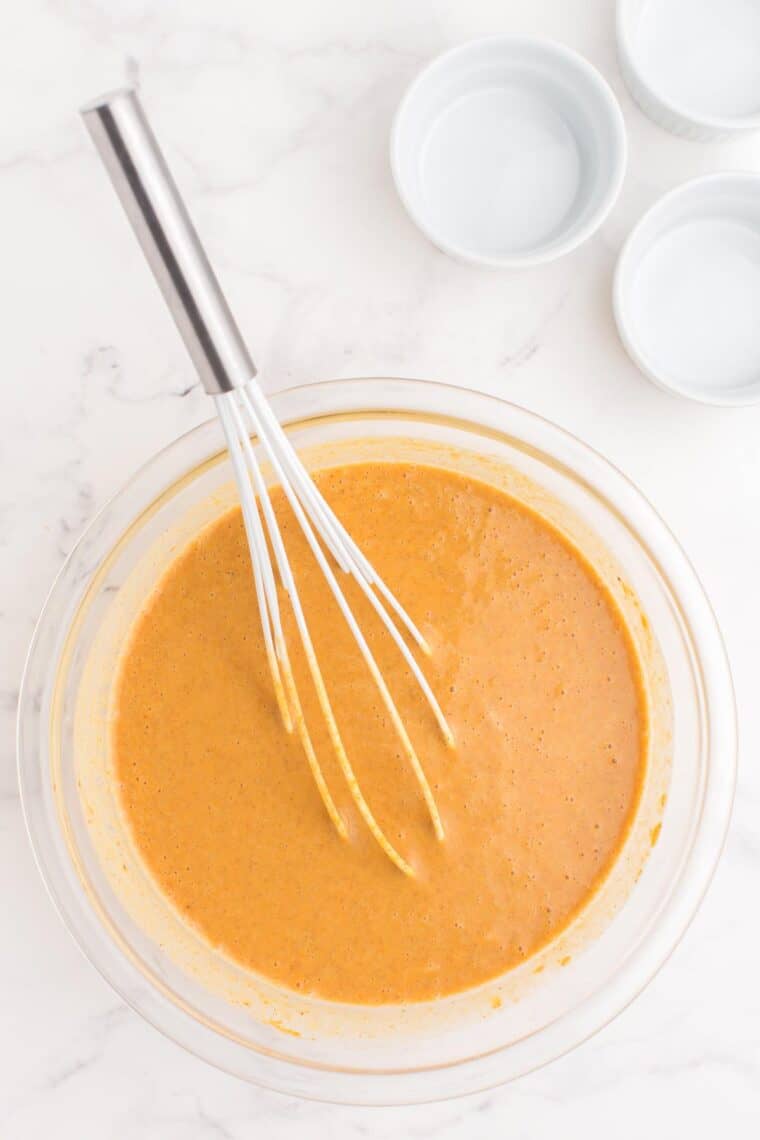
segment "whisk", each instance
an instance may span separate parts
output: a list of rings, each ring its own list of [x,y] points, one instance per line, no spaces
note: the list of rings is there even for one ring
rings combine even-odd
[[[309,632],[309,628],[259,460],[251,440],[252,431],[289,504],[364,659],[421,790],[437,838],[444,839],[444,829],[433,792],[407,730],[373,654],[347,602],[333,565],[355,580],[395,644],[424,696],[449,747],[455,742],[443,712],[403,634],[428,655],[431,650],[414,622],[356,545],[318,489],[275,416],[255,379],[256,370],[134,90],[124,89],[108,93],[82,108],[82,115],[181,334],[206,392],[212,396],[225,436],[240,499],[266,653],[279,712],[286,732],[297,732],[323,804],[338,833],[346,839],[347,827],[335,804],[310,737],[291,666],[278,597],[275,568],[286,593],[331,744],[354,803],[377,843],[399,870],[412,875],[412,868],[388,839],[366,801],[345,748]]]

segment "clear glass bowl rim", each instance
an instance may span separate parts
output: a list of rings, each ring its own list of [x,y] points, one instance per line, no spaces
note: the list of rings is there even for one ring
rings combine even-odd
[[[87,959],[132,1008],[172,1040],[218,1068],[277,1091],[336,1103],[394,1105],[442,1100],[493,1087],[555,1060],[604,1027],[640,993],[674,950],[692,920],[709,885],[722,850],[731,814],[736,778],[736,708],[730,669],[719,627],[697,575],[675,537],[642,493],[611,463],[572,434],[536,414],[492,394],[428,380],[377,377],[330,380],[284,388],[269,397],[284,425],[344,414],[383,413],[449,419],[483,432],[512,437],[526,447],[547,455],[604,498],[624,520],[672,585],[696,646],[711,714],[708,726],[710,767],[694,844],[669,904],[656,926],[604,989],[535,1037],[547,1039],[531,1063],[511,1072],[506,1059],[510,1046],[451,1066],[368,1073],[316,1069],[304,1087],[300,1066],[282,1058],[257,1054],[255,1071],[249,1072],[230,1051],[252,1052],[239,1042],[226,1041],[220,1051],[218,1032],[201,1024],[163,995],[146,1009],[129,984],[132,967],[114,945],[110,957],[94,944],[76,914],[82,907],[61,867],[51,861],[47,822],[36,806],[29,772],[49,773],[49,757],[40,745],[44,708],[35,707],[29,681],[41,635],[57,594],[70,588],[65,575],[86,537],[136,482],[215,421],[205,421],[169,444],[141,466],[91,521],[59,571],[42,610],[30,644],[19,697],[17,745],[19,785],[26,826],[40,873],[56,909]],[[312,407],[315,400],[338,406]],[[33,734],[25,727],[29,721],[36,726]]]

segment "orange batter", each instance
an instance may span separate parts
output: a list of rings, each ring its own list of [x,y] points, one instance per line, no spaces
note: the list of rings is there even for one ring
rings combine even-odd
[[[400,708],[436,795],[447,837],[437,841],[421,796],[367,672],[290,511],[278,492],[274,498],[313,637],[349,756],[377,820],[416,873],[407,878],[383,854],[358,816],[333,756],[303,659],[294,651],[294,666],[312,736],[333,796],[349,827],[349,841],[339,838],[323,807],[298,740],[281,728],[264,653],[249,558],[239,509],[231,510],[199,535],[171,565],[135,625],[118,675],[113,732],[115,763],[122,801],[137,846],[161,889],[207,940],[247,967],[294,989],[336,1000],[371,1003],[428,999],[474,986],[521,962],[558,933],[589,898],[614,861],[635,810],[644,768],[647,724],[638,663],[621,615],[593,570],[547,522],[512,498],[482,483],[433,467],[405,464],[367,464],[326,470],[317,479],[336,512],[430,640],[434,655],[421,661],[457,738],[457,749],[450,750],[392,642],[350,580],[345,589]],[[283,595],[290,645],[298,642]]]

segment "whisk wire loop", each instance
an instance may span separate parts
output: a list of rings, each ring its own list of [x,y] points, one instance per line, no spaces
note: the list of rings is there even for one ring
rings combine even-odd
[[[231,419],[240,434],[237,439],[238,447],[242,443],[258,498],[259,508],[264,514],[282,581],[290,600],[299,635],[320,706],[337,760],[355,804],[374,838],[391,861],[406,874],[412,874],[412,868],[390,842],[375,818],[366,800],[345,749],[320,668],[279,528],[250,440],[234,401],[234,395],[216,397],[217,402],[232,408]],[[313,552],[322,560],[321,567],[327,571],[328,581],[332,573],[298,501],[284,480],[283,488]],[[338,816],[318,762],[311,748],[312,770],[331,818]],[[282,474],[274,452],[269,448],[254,412],[254,428],[278,478]],[[250,481],[239,487],[240,498],[252,498]],[[305,726],[302,713],[295,723]],[[345,825],[341,819],[342,834],[346,834]],[[340,591],[333,577],[335,589]]]
[[[443,825],[430,784],[379,666],[349,606],[314,528],[339,567],[354,578],[394,641],[428,701],[448,744],[454,738],[428,683],[404,639],[373,589],[381,579],[371,570],[371,579],[354,551],[359,551],[312,481],[261,393],[253,385],[214,397],[231,456],[243,508],[243,516],[253,567],[268,659],[280,707],[284,722],[295,724],[326,811],[341,835],[346,836],[346,826],[334,803],[308,733],[285,644],[276,586],[264,526],[268,535],[280,579],[291,604],[301,644],[336,758],[358,811],[381,849],[400,870],[411,875],[412,869],[386,836],[368,805],[346,751],[323,678],[278,523],[244,417],[256,435],[370,673],[419,786],[437,837],[444,838]],[[397,602],[401,621],[424,647],[424,639]]]

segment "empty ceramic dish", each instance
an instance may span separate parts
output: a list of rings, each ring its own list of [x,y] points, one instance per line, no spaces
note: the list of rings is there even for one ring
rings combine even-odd
[[[618,0],[617,35],[621,69],[634,98],[649,117],[673,133],[696,139],[710,139],[760,127],[760,5],[752,0],[641,0]]]
[[[760,174],[724,173],[694,179],[664,196],[645,214],[626,242],[618,261],[614,286],[614,312],[623,343],[640,370],[661,387],[708,404],[743,405],[760,401]]]
[[[626,144],[621,111],[608,85],[589,63],[568,48],[542,39],[495,37],[466,43],[433,60],[410,85],[398,109],[391,134],[391,164],[398,192],[411,218],[440,249],[461,259],[496,266],[519,266],[548,261],[576,247],[600,225],[617,197],[625,170]]]

